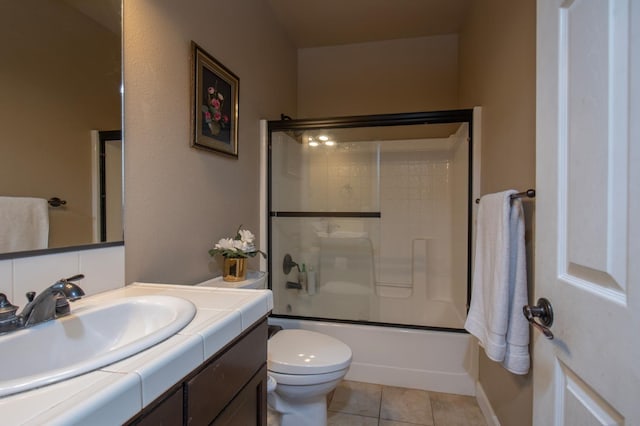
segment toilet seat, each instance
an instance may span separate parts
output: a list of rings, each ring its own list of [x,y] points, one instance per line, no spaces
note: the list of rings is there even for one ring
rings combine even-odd
[[[293,375],[318,375],[337,372],[344,374],[343,370],[349,367],[352,357],[352,351],[346,344],[330,336],[308,330],[288,329],[276,333],[268,342],[268,371],[275,373],[280,373],[284,376]],[[276,376],[277,382],[282,383]],[[287,381],[295,379],[288,379],[282,378]]]
[[[346,369],[320,374],[287,374],[268,371],[268,375],[274,379],[278,385],[303,386],[316,385],[341,379],[346,373]]]

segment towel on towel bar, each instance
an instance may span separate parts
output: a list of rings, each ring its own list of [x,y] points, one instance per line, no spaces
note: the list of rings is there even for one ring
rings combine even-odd
[[[524,216],[521,199],[509,199],[515,190],[501,192],[483,196],[480,200],[477,222],[476,245],[471,304],[465,325],[465,329],[478,338],[488,357],[494,361],[501,362],[506,369],[516,374],[526,374],[530,368],[529,349],[529,325],[522,312],[522,307],[528,303],[524,230]]]
[[[48,204],[47,200],[39,198],[0,196],[0,253],[30,250],[43,249],[48,247],[49,229]]]

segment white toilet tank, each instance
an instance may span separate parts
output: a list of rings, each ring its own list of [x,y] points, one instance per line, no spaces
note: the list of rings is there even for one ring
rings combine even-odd
[[[222,276],[221,276],[196,284],[196,286],[211,287],[237,288],[250,289],[264,289],[266,285],[267,272],[263,271],[247,271],[246,280],[234,282],[228,282],[223,280]]]

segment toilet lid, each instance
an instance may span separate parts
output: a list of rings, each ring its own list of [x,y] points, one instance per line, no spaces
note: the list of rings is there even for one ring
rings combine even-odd
[[[279,331],[268,342],[268,369],[274,372],[288,374],[322,374],[347,368],[350,364],[352,356],[351,348],[337,339],[320,333],[304,330],[291,329]]]

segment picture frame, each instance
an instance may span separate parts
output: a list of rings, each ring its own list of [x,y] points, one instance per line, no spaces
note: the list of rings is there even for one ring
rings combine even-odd
[[[238,158],[238,133],[239,79],[235,74],[209,54],[195,42],[191,40],[191,56],[192,68],[191,91],[191,146],[195,148],[214,152]]]

